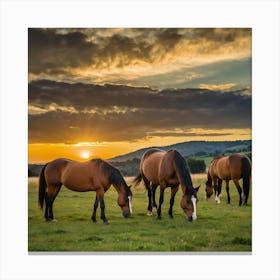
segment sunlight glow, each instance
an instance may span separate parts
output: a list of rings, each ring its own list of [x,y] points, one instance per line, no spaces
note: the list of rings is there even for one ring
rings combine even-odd
[[[89,151],[85,150],[81,151],[80,154],[81,158],[86,159],[90,158],[91,154]]]

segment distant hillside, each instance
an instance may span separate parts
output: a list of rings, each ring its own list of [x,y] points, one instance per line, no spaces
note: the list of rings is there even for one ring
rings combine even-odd
[[[149,149],[154,148],[165,150],[175,149],[182,154],[185,158],[189,160],[191,158],[212,157],[226,153],[245,152],[250,153],[252,148],[251,145],[252,144],[251,140],[247,140],[243,141],[223,141],[219,142],[197,141],[185,142],[167,146],[150,147],[138,150],[124,155],[118,156],[108,160],[113,165],[121,171],[124,176],[135,176],[139,169],[140,159],[145,152]],[[28,164],[28,177],[38,176],[41,169],[44,166],[40,164]]]
[[[185,157],[193,157],[210,155],[211,156],[217,155],[225,153],[230,153],[246,151],[251,151],[251,147],[252,141],[250,140],[240,140],[236,141],[194,141],[179,143],[167,146],[162,146],[150,147],[142,149],[123,155],[115,157],[109,160],[111,162],[122,162],[135,159],[140,159],[147,149],[156,148],[164,150],[168,150],[175,149]]]

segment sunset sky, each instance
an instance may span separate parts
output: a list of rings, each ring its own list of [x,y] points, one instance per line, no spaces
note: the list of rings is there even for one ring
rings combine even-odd
[[[29,75],[28,94],[29,115],[28,120],[29,148],[29,163],[43,163],[58,157],[64,157],[80,160],[96,157],[108,158],[150,146],[158,146],[193,140],[206,140],[210,141],[251,139],[252,67],[252,36],[251,29],[240,28],[232,29],[189,28],[169,29],[115,29],[38,29],[30,28],[28,34],[28,71]]]

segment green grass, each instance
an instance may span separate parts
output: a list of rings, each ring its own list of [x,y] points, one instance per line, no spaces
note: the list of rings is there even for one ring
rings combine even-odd
[[[177,193],[174,206],[174,219],[170,220],[167,213],[169,205],[170,189],[166,189],[164,202],[162,210],[162,220],[157,221],[154,216],[150,217],[146,216],[147,200],[147,194],[141,186],[133,190],[133,213],[131,218],[127,219],[123,218],[119,207],[116,202],[117,194],[113,187],[105,194],[106,214],[110,224],[105,226],[100,219],[100,208],[97,213],[98,223],[94,224],[91,220],[92,206],[95,196],[94,192],[79,193],[68,190],[63,187],[57,197],[54,204],[54,213],[57,223],[46,223],[37,203],[37,180],[29,179],[28,210],[28,247],[30,252],[38,251],[59,252],[135,252],[234,252],[238,251],[251,252],[252,221],[251,194],[248,207],[239,207],[237,192],[233,184],[230,184],[231,204],[226,204],[226,194],[223,186],[221,204],[217,205],[212,197],[210,201],[205,201],[204,183],[206,175],[193,176],[194,186],[201,184],[201,188],[198,194],[199,201],[197,207],[198,220],[192,223],[186,221],[183,211],[179,205],[181,190]]]

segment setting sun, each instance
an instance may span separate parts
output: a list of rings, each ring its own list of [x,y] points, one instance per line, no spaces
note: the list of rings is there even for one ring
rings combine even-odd
[[[91,155],[89,151],[85,150],[83,150],[82,152],[81,150],[80,157],[84,159],[88,159]]]

